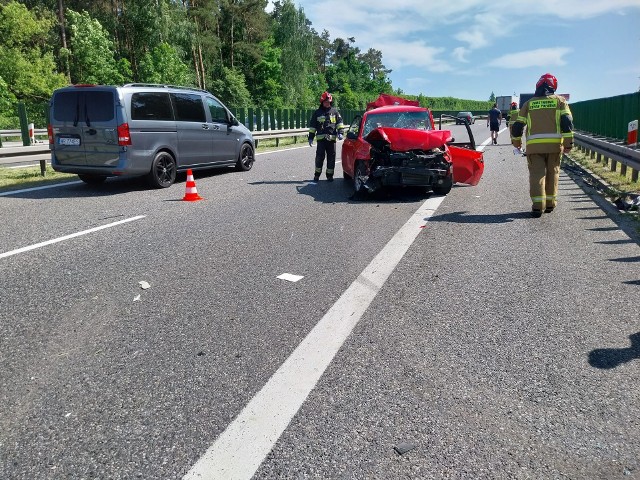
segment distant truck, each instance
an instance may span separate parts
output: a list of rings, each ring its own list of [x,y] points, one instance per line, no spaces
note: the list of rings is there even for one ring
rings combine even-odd
[[[496,99],[497,108],[501,111],[503,118],[506,119],[509,114],[510,107],[512,102],[518,103],[518,96],[514,95],[509,95],[507,96],[497,96]]]

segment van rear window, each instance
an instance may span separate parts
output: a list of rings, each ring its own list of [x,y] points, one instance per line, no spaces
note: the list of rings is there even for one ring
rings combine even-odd
[[[114,117],[115,109],[113,91],[96,91],[78,90],[76,91],[66,91],[57,93],[54,98],[53,116],[56,121],[73,122],[81,121],[96,122],[111,121]]]
[[[170,98],[168,93],[156,92],[158,93],[133,93],[131,100],[131,112],[132,120],[151,120],[164,121],[173,120],[173,116],[171,108]]]
[[[77,119],[79,112],[78,108],[79,92],[74,91],[58,92],[54,97],[53,104],[53,116],[55,120],[63,122],[73,122]]]
[[[84,93],[85,109],[86,117],[89,122],[105,122],[113,119],[115,111],[114,96],[112,91],[86,91]]]

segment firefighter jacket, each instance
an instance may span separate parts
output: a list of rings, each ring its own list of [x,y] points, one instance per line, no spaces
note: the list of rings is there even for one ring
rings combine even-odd
[[[313,141],[314,137],[319,141],[324,140],[336,142],[338,133],[342,134],[343,128],[344,130],[343,120],[338,110],[332,106],[329,108],[324,108],[321,106],[313,113],[309,123],[309,128],[308,141]]]
[[[522,146],[522,136],[526,125],[526,148],[527,154],[542,153],[559,153],[565,148],[573,148],[573,126],[571,112],[565,98],[558,95],[553,95],[533,97],[523,105],[519,112],[516,120],[511,127],[511,136],[512,144],[518,148]]]

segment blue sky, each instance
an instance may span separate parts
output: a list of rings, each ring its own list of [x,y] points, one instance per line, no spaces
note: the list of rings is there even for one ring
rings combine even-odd
[[[370,48],[381,50],[384,65],[394,71],[389,75],[395,88],[400,88],[407,94],[422,94],[435,97],[447,96],[486,101],[492,92],[496,95],[532,92],[539,77],[548,71],[558,78],[558,93],[569,93],[571,102],[637,92],[640,88],[640,0],[411,0],[293,0],[301,7],[317,32],[328,30],[331,39],[355,37],[355,44],[363,53]]]

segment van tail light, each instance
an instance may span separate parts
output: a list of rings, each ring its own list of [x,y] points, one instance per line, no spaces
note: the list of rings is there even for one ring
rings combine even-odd
[[[118,141],[118,146],[125,146],[132,145],[128,123],[125,123],[118,125],[117,129]]]
[[[53,145],[54,144],[54,140],[53,129],[51,124],[48,124],[47,129],[47,130],[49,145]]]

